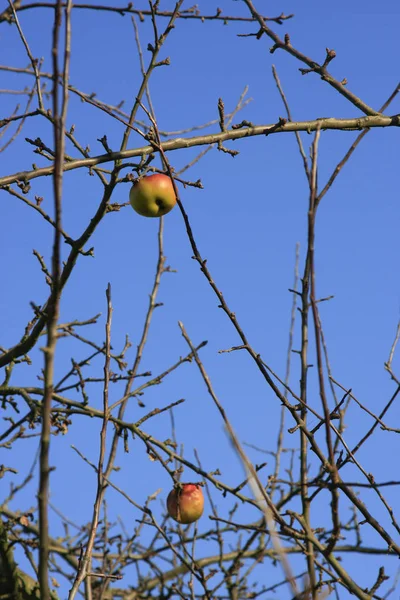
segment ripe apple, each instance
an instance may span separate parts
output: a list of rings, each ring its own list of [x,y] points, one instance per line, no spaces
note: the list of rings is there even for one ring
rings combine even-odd
[[[204,507],[204,497],[200,485],[192,483],[187,483],[185,484],[179,484],[172,489],[167,498],[167,509],[170,516],[176,521],[183,524],[188,524],[197,521],[203,513]]]
[[[139,214],[146,217],[160,217],[170,212],[176,203],[176,195],[170,177],[163,174],[154,174],[139,179],[134,184],[130,191],[130,203],[134,210]]]

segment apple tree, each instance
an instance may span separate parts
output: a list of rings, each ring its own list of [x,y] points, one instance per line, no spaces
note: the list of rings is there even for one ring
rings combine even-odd
[[[217,600],[357,598],[361,600],[397,597],[400,588],[399,455],[398,280],[399,221],[398,176],[400,118],[396,74],[398,3],[388,0],[378,16],[373,2],[333,3],[251,0],[189,3],[182,0],[140,0],[134,3],[7,0],[1,10],[1,219],[2,269],[0,363],[1,426],[0,431],[0,599],[139,600],[182,598]]]

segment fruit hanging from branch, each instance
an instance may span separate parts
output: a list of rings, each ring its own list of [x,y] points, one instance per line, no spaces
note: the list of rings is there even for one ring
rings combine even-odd
[[[140,178],[135,182],[130,191],[130,203],[134,210],[142,216],[149,217],[160,217],[166,214],[172,210],[176,203],[176,197],[173,185],[169,176],[159,173]]]
[[[167,499],[167,506],[168,514],[176,521],[182,524],[188,524],[196,521],[202,516],[204,508],[204,498],[202,490],[199,484],[189,483],[184,484],[177,484],[170,492]]]

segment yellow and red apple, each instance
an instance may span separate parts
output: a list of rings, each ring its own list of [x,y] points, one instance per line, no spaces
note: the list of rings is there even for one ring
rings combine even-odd
[[[187,483],[185,484],[177,484],[170,492],[167,499],[167,506],[168,514],[176,521],[182,524],[187,524],[195,522],[202,516],[204,508],[204,497],[200,484]]]
[[[166,214],[172,210],[176,203],[176,197],[173,185],[170,177],[166,175],[158,173],[140,178],[135,182],[130,191],[130,203],[134,210],[139,214],[146,217],[160,217]]]

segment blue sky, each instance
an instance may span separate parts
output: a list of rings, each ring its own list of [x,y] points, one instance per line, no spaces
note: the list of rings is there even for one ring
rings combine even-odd
[[[308,189],[294,135],[284,134],[233,142],[228,146],[241,152],[235,158],[214,149],[183,175],[192,181],[201,178],[205,190],[179,188],[200,249],[214,278],[255,349],[274,370],[284,377],[292,297],[288,290],[292,285],[296,243],[300,243],[300,273],[305,258]],[[333,300],[319,305],[334,376],[374,413],[380,412],[395,388],[384,368],[395,333],[400,310],[400,286],[398,268],[400,210],[398,200],[398,130],[371,130],[322,202],[317,218],[316,259],[318,297],[334,296]],[[359,116],[359,111],[316,75],[301,76],[297,60],[281,51],[269,54],[270,40],[236,36],[258,30],[252,25],[178,21],[159,58],[171,58],[171,66],[156,69],[149,86],[160,130],[179,131],[218,118],[217,103],[221,96],[228,112],[233,109],[246,85],[252,100],[236,118],[258,124],[274,123],[285,113],[270,70],[275,64],[295,120]],[[194,343],[209,340],[200,355],[240,440],[270,451],[275,448],[281,406],[245,353],[217,353],[240,342],[192,256],[181,215],[177,208],[165,218],[165,252],[168,264],[178,272],[163,275],[159,297],[164,306],[156,310],[140,371],[162,372],[188,351],[176,322],[182,321]],[[329,3],[268,2],[268,15],[296,13],[293,19],[273,28],[281,36],[288,32],[295,47],[321,63],[327,46],[338,54],[329,67],[334,78],[348,78],[348,88],[377,110],[398,84],[398,1],[388,0],[382,8],[370,0]],[[141,331],[157,259],[157,220],[140,218],[129,206],[104,218],[91,241],[95,257],[80,257],[60,304],[62,323],[103,313],[98,325],[84,330],[99,344],[104,339],[106,285],[111,282],[113,306],[112,345],[118,350],[128,333],[133,345],[127,356],[132,362]],[[70,84],[113,105],[124,99],[128,113],[141,80],[131,18],[94,11],[73,10]],[[50,260],[53,231],[31,208],[3,192],[0,201],[2,272],[0,303],[1,346],[9,347],[20,337],[31,314],[29,302],[42,303],[48,291],[32,248]],[[196,447],[206,471],[220,468],[224,481],[235,486],[243,477],[242,468],[229,445],[222,423],[194,364],[186,364],[143,396],[144,409],[131,402],[125,417],[133,422],[152,409],[185,397],[186,402],[174,411],[178,439],[187,458],[193,461]],[[99,424],[76,418],[67,436],[52,439],[52,502],[73,520],[89,521],[94,498],[94,475],[70,447],[72,443],[91,460],[97,461]],[[139,503],[160,487],[165,501],[171,482],[159,464],[150,462],[140,442],[133,440],[128,454],[119,453],[114,481]],[[106,134],[110,148],[118,150],[124,126],[71,94],[67,122],[83,146],[88,145],[93,155],[104,153],[98,139]],[[101,199],[101,184],[82,170],[64,176],[63,227],[73,237],[80,235]],[[28,121],[18,139],[1,155],[0,176],[47,163],[23,139],[40,137],[51,146],[52,131],[42,118]],[[392,433],[378,431],[358,454],[364,466],[379,481],[396,478],[391,458],[398,452],[398,438]],[[43,71],[51,72],[50,53],[52,10],[20,12],[21,24],[35,57],[44,57]],[[358,133],[322,132],[319,150],[319,182],[323,185]],[[2,62],[19,68],[29,63],[15,27],[1,25]],[[18,441],[11,453],[2,449],[0,462],[19,470],[20,480],[26,474],[39,440]],[[346,439],[353,446],[373,422],[354,403],[348,411]],[[88,352],[69,340],[60,340],[57,349],[57,377]],[[360,586],[371,586],[383,558],[371,557],[351,566]],[[32,351],[33,366],[15,369],[14,385],[36,385],[43,354]],[[122,514],[127,523],[141,517],[120,496],[110,491],[110,519]],[[51,178],[34,179],[29,197],[44,196],[43,207],[52,214]],[[143,429],[162,440],[170,436],[170,419],[166,413],[148,422]],[[34,84],[32,78],[2,71],[2,89],[20,89]],[[179,170],[196,156],[199,149],[169,153],[170,163]],[[16,500],[12,508],[28,508],[35,504],[35,480]],[[222,0],[217,4],[227,14],[248,15],[244,3]],[[11,113],[17,101],[15,96],[0,94],[3,117]],[[90,384],[90,404],[100,409],[102,400],[100,384]],[[233,502],[212,491],[222,516],[226,518]],[[143,49],[152,38],[152,26],[148,20],[139,26]],[[376,518],[388,519],[372,494],[364,495]],[[311,370],[311,403],[321,412],[315,372]],[[112,201],[122,203],[128,200],[129,184],[118,185]],[[293,355],[291,386],[298,393],[299,356]],[[256,519],[258,512],[240,508],[237,521]],[[393,506],[400,501],[396,488],[386,488],[385,495]],[[397,406],[387,414],[387,424],[399,428]],[[320,525],[327,507],[315,508],[315,527]],[[198,3],[202,13],[214,12],[216,8],[204,0]],[[102,360],[96,359],[91,366],[93,375],[102,374]],[[396,98],[387,114],[400,113],[400,100]],[[287,435],[286,446],[298,447],[298,437]],[[300,321],[296,321],[294,349],[299,347]],[[265,456],[249,449],[250,458],[259,463]],[[53,519],[53,535],[61,534],[60,521]],[[301,136],[307,152],[313,138],[305,134]],[[132,135],[129,148],[142,145],[139,137]],[[163,514],[160,501],[153,504],[156,516]],[[392,575],[396,568],[393,558],[385,570]],[[112,400],[118,399],[121,388],[113,387]],[[379,544],[374,535],[366,533],[366,540]],[[268,457],[267,473],[273,470],[272,457]],[[200,527],[208,528],[207,510]],[[165,0],[160,7],[169,9],[174,4]],[[310,363],[316,360],[311,344]],[[77,152],[67,145],[67,152],[75,156]],[[270,581],[267,565],[263,577]],[[254,4],[263,13],[263,2]],[[205,131],[219,131],[216,124]]]

